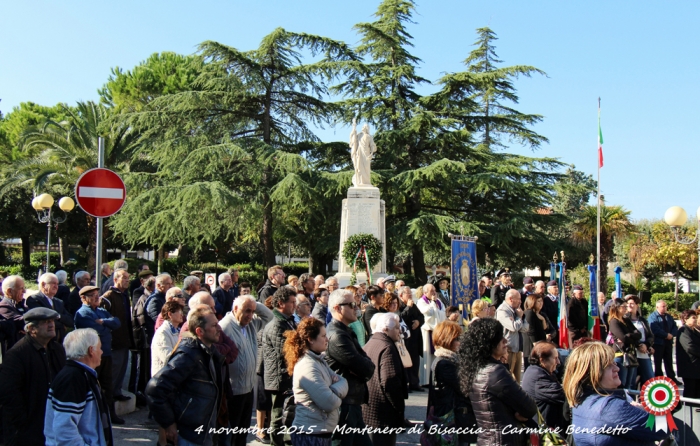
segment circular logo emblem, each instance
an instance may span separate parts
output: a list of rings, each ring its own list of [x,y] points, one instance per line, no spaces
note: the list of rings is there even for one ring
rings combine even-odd
[[[654,377],[647,381],[643,386],[640,395],[640,402],[647,412],[656,415],[665,415],[671,412],[677,405],[680,399],[679,389],[675,383],[670,379],[666,377]]]

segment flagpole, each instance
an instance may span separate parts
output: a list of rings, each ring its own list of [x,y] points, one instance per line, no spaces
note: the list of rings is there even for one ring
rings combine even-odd
[[[600,243],[600,234],[601,230],[600,215],[601,204],[600,187],[600,171],[601,165],[600,160],[600,151],[598,157],[597,184],[597,259],[596,282],[596,295],[590,297],[597,302],[597,295],[600,290],[600,250],[601,252]],[[599,96],[598,101],[598,122],[599,126],[598,137],[598,151],[601,150],[601,146],[600,115],[600,104],[601,100]]]

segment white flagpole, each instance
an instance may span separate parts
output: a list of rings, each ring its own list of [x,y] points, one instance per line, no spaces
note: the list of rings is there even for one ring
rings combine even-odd
[[[596,301],[597,301],[597,295],[600,290],[601,285],[600,282],[600,234],[601,230],[600,215],[601,204],[600,187],[600,156],[598,152],[597,173],[597,259],[596,282],[596,295],[590,297]],[[598,122],[599,126],[598,137],[598,142],[597,153],[600,149],[600,96],[598,99]]]

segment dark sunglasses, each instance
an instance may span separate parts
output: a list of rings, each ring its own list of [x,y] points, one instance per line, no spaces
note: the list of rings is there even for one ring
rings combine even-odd
[[[340,306],[348,306],[352,309],[356,309],[357,307],[357,306],[356,302],[348,302],[346,303],[342,303],[337,305]]]

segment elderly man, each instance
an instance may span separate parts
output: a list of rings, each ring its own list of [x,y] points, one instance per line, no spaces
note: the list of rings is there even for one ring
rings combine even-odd
[[[146,316],[147,330],[149,334],[149,344],[152,340],[152,338],[155,331],[155,323],[162,308],[166,301],[166,293],[173,285],[173,281],[170,275],[166,273],[157,276],[155,285],[156,289],[154,293],[149,296],[146,302]]]
[[[662,363],[665,368],[666,376],[678,384],[674,370],[672,353],[673,345],[673,340],[678,334],[678,328],[672,316],[667,313],[667,305],[665,301],[659,300],[656,304],[656,310],[649,316],[648,321],[651,329],[654,335],[654,350],[655,376],[664,376],[662,367]]]
[[[326,353],[326,359],[331,369],[348,380],[348,392],[341,403],[338,425],[346,427],[345,431],[337,431],[332,434],[332,446],[353,446],[357,445],[368,446],[372,444],[368,434],[364,431],[365,425],[362,414],[362,404],[367,403],[369,398],[367,383],[374,373],[375,366],[359,344],[356,333],[348,326],[357,320],[356,311],[357,306],[352,292],[348,290],[335,290],[328,299],[333,318],[327,327],[328,346]]]
[[[446,319],[446,308],[439,298],[435,286],[431,284],[426,284],[423,288],[423,296],[417,300],[416,305],[418,309],[424,316],[424,322],[421,328],[423,357],[422,366],[419,372],[420,380],[421,384],[429,384],[430,380],[430,375],[434,358],[434,348],[432,339],[432,335],[437,325]]]
[[[573,341],[577,340],[583,337],[589,337],[588,324],[588,302],[584,296],[583,287],[580,285],[573,285],[573,298],[568,302],[567,309],[567,327],[569,331],[570,341],[569,345],[573,345]]]
[[[232,277],[229,273],[221,273],[218,278],[219,287],[212,293],[212,297],[214,297],[216,304],[216,313],[218,318],[221,319],[226,313],[231,311],[233,300],[237,297],[236,293],[238,290],[233,288],[234,283]]]
[[[132,297],[132,302],[137,303],[143,294],[146,296],[146,300],[155,290],[154,286],[153,288],[146,287],[146,284],[150,278],[154,276],[154,274],[151,270],[147,269],[138,273],[138,278],[140,285],[133,290]]]
[[[25,335],[24,328],[25,322],[23,317],[27,309],[24,303],[25,282],[22,277],[16,275],[12,275],[5,278],[2,282],[2,289],[4,297],[0,302],[0,309],[1,329],[4,334],[1,345],[1,352],[3,356],[18,341]]]
[[[547,284],[547,293],[543,300],[543,307],[541,312],[546,315],[549,321],[558,329],[559,309],[559,299],[560,301],[558,284],[556,280],[550,280]],[[558,344],[558,339],[551,340],[556,344]]]
[[[419,377],[420,363],[420,358],[423,353],[421,327],[424,322],[424,317],[413,301],[411,288],[407,286],[403,286],[398,289],[400,304],[399,309],[401,318],[407,326],[410,332],[410,337],[405,340],[406,347],[409,353],[413,366],[407,369],[408,373],[409,391],[415,391],[422,392],[423,388],[420,385]]]
[[[75,314],[82,305],[82,301],[79,292],[82,287],[89,285],[91,279],[90,274],[86,271],[78,271],[74,276],[75,285],[76,285],[70,293],[68,300],[64,302],[66,309],[71,316],[74,316]]]
[[[324,276],[322,275],[316,275],[314,279],[314,289],[316,289],[320,287],[320,285],[324,284],[325,280]]]
[[[133,331],[130,308],[131,304],[128,294],[129,280],[129,274],[127,269],[115,269],[112,279],[112,285],[106,293],[102,296],[100,306],[108,311],[114,317],[120,321],[120,326],[112,332],[112,363],[113,393],[115,401],[126,401],[131,398],[123,394],[122,387],[127,368],[129,351],[136,348],[133,336]]]
[[[405,282],[403,280],[399,279],[400,280],[396,280],[395,285],[396,290],[400,290],[404,285],[405,287]]]
[[[523,348],[523,337],[529,329],[529,325],[523,316],[524,312],[521,308],[521,296],[519,290],[511,289],[506,292],[505,300],[498,308],[496,314],[496,319],[504,326],[504,337],[508,343],[508,367],[515,380],[519,383],[521,382],[522,354]]]
[[[83,305],[76,314],[75,319],[75,325],[76,329],[85,328],[92,328],[97,332],[100,338],[102,351],[101,365],[97,369],[98,379],[105,397],[105,402],[110,410],[112,423],[117,424],[124,424],[124,420],[116,415],[113,396],[114,381],[112,375],[112,331],[120,328],[121,324],[120,320],[116,317],[112,316],[107,310],[99,307],[100,303],[99,289],[95,286],[86,286],[79,292],[83,301]]]
[[[385,278],[383,277],[381,277],[376,280],[376,286],[382,289],[383,290],[385,290]]]
[[[113,445],[112,431],[107,407],[102,397],[97,377],[96,369],[100,365],[102,351],[98,333],[89,328],[76,330],[68,334],[64,342],[67,359],[66,365],[56,377],[49,391],[44,426],[46,445],[87,444],[101,446]]]
[[[100,291],[102,295],[106,293],[114,284],[114,274],[112,274],[109,279],[104,281],[101,286]],[[125,259],[120,259],[115,261],[114,266],[114,272],[121,270],[128,270],[128,264]]]
[[[598,314],[600,321],[600,325],[601,339],[604,343],[607,337],[608,331],[608,316],[606,308],[606,296],[604,292],[598,292],[597,300],[598,310]]]
[[[286,361],[283,350],[285,339],[284,333],[289,330],[296,330],[296,324],[293,317],[296,306],[296,291],[292,287],[282,286],[274,294],[272,300],[274,318],[265,326],[262,337],[262,351],[264,362],[264,389],[270,391],[272,404],[270,425],[271,431],[271,440],[273,445],[280,446],[284,444],[284,435],[278,433],[282,427],[282,411],[284,400],[284,392],[292,388],[292,377],[287,372]]]
[[[61,300],[65,305],[71,292],[70,288],[66,285],[67,277],[67,272],[64,270],[60,270],[55,273],[59,283],[57,292],[55,297]]]
[[[200,291],[201,287],[201,283],[198,277],[192,275],[186,277],[183,282],[183,293],[186,305],[188,303],[191,297],[195,294]]]
[[[221,330],[214,312],[204,305],[199,305],[188,314],[188,331],[184,334],[176,349],[169,358],[168,363],[149,381],[146,391],[150,410],[158,424],[164,429],[167,440],[173,444],[196,445],[213,445],[213,431],[217,425],[218,408],[221,404],[225,384],[223,369],[225,359],[213,345],[219,338]]]
[[[39,280],[39,292],[27,298],[26,304],[28,309],[42,307],[55,310],[59,315],[56,325],[57,342],[61,343],[65,336],[67,328],[73,327],[73,316],[67,311],[63,302],[59,299],[55,298],[58,288],[58,279],[53,273],[44,273]]]
[[[534,292],[535,286],[534,282],[532,278],[528,276],[527,276],[523,278],[523,287],[520,291],[521,297],[521,301],[524,301],[527,297],[528,296]]]
[[[101,279],[101,283],[105,283],[110,278],[112,273],[112,269],[110,265],[107,263],[103,263],[101,266],[101,275],[102,275]]]
[[[274,265],[268,269],[267,273],[268,279],[264,285],[258,293],[258,302],[263,303],[265,302],[267,298],[271,296],[275,293],[277,289],[285,284],[285,278],[286,276],[280,265]]]
[[[538,294],[544,296],[546,292],[546,289],[545,282],[541,280],[539,280],[535,282],[534,289],[534,294]]]
[[[0,372],[0,403],[3,413],[2,419],[5,445],[38,446],[45,444],[44,429],[44,420],[47,398],[51,384],[66,363],[65,350],[56,340],[55,321],[59,316],[56,311],[42,307],[37,307],[24,314],[26,336],[17,342],[3,357],[3,363]]]
[[[258,358],[258,346],[257,333],[274,317],[272,312],[264,305],[258,302],[249,294],[243,294],[234,301],[232,311],[226,314],[220,323],[223,333],[233,340],[240,352],[235,362],[229,365],[229,373],[233,396],[229,402],[229,422],[231,428],[249,428],[254,396],[253,390],[256,383],[256,366]],[[246,434],[238,434],[233,436],[233,446],[246,445]]]
[[[299,293],[296,297],[296,310],[294,313],[294,320],[296,324],[299,324],[302,320],[306,318],[311,317],[311,305],[309,301],[304,294]]]
[[[370,321],[373,316],[378,313],[382,313],[387,311],[383,307],[385,290],[376,284],[375,286],[370,286],[367,292],[367,297],[370,303],[366,308],[362,316],[362,322],[365,328],[366,338],[367,340],[372,334],[372,330],[370,326]]]
[[[327,279],[326,279],[325,283],[329,292],[330,293],[331,293],[339,288],[338,280],[333,276],[332,276]]]

